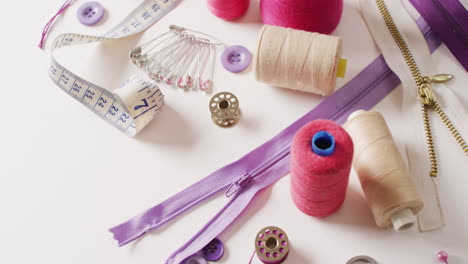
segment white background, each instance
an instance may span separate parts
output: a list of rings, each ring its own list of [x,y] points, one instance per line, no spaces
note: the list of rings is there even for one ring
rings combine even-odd
[[[107,229],[160,202],[224,165],[232,162],[270,138],[316,105],[322,97],[271,87],[255,82],[251,68],[245,73],[233,74],[226,71],[217,63],[214,92],[229,91],[239,96],[243,117],[234,128],[222,129],[212,123],[208,109],[209,95],[199,92],[185,92],[162,86],[167,101],[159,116],[135,138],[129,138],[103,121],[55,86],[47,76],[50,54],[37,48],[43,26],[62,4],[62,0],[42,1],[11,1],[3,3],[1,56],[2,82],[1,92],[0,173],[0,263],[149,263],[163,263],[167,257],[193,235],[227,200],[222,195],[182,216],[172,223],[120,249]],[[254,234],[264,226],[277,225],[287,231],[293,249],[285,264],[315,263],[327,264],[342,263],[354,255],[369,254],[382,263],[401,263],[424,264],[437,263],[435,256],[439,250],[447,250],[450,255],[449,264],[468,263],[468,212],[467,208],[468,162],[439,121],[435,134],[440,163],[440,190],[447,226],[441,230],[422,234],[415,231],[400,233],[376,228],[356,177],[353,172],[347,198],[341,210],[326,219],[320,220],[306,216],[294,207],[289,194],[289,176],[258,195],[241,217],[220,236],[226,247],[225,257],[218,263],[247,264],[253,251]],[[116,42],[68,48],[57,53],[59,60],[83,77],[104,87],[116,88],[130,75],[139,71],[129,62],[127,54],[131,48],[167,30],[168,25],[174,24],[199,30],[216,36],[228,44],[241,44],[254,51],[261,26],[257,2],[253,1],[247,15],[237,22],[226,22],[211,15],[202,0],[183,0],[178,7],[143,34]],[[346,78],[338,81],[338,88],[350,80],[379,54],[357,10],[357,1],[348,0],[341,23],[334,35],[342,36],[344,45],[343,57],[348,59]],[[49,38],[48,45],[57,34],[65,32],[96,34],[103,33],[124,18],[141,1],[131,0],[99,0],[108,9],[105,19],[96,27],[86,27],[78,23],[75,12],[84,1],[78,0],[56,24]],[[468,102],[467,74],[443,44],[433,56],[440,71],[456,75],[450,86],[466,106]],[[399,112],[402,92],[400,87],[375,108],[384,114],[397,138],[406,130],[399,121],[403,113]]]

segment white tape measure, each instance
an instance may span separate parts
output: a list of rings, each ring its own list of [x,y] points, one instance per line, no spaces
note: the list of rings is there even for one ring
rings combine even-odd
[[[68,33],[59,35],[54,41],[52,45],[52,61],[49,72],[51,79],[61,88],[71,96],[90,109],[99,116],[128,135],[133,136],[137,133],[151,121],[160,109],[164,103],[164,97],[157,85],[137,77],[132,77],[124,82],[122,86],[114,91],[109,90],[94,84],[76,75],[57,62],[53,56],[53,51],[56,49],[69,46],[122,38],[142,32],[157,21],[175,7],[182,0],[146,0],[120,23],[102,37]]]

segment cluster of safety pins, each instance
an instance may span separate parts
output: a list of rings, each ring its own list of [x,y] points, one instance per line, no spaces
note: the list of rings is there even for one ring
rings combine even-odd
[[[157,82],[163,82],[174,87],[185,89],[199,89],[203,91],[207,91],[211,88],[217,48],[223,43],[203,33],[171,25],[169,31],[157,37],[134,49],[130,53],[130,58],[135,65],[146,70],[149,77]]]

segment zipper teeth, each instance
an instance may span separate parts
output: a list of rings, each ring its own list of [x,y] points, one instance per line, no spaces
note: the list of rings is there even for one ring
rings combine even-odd
[[[254,170],[251,174],[253,177],[257,177],[258,176],[264,172],[272,166],[281,160],[288,156],[289,152],[289,147],[288,147],[279,152],[279,153],[269,160],[255,169]]]
[[[169,216],[150,229],[155,229],[169,222],[181,214],[182,214],[189,210],[208,199],[218,194],[219,192],[224,191],[230,187],[234,183],[229,183],[221,187],[202,197],[189,205]],[[289,151],[289,148],[286,148],[271,159],[266,162],[255,169],[253,171],[250,175],[255,178],[265,171],[270,167],[275,164],[279,161],[286,157]]]
[[[418,89],[418,96],[421,101],[423,122],[426,138],[426,142],[428,150],[431,169],[428,176],[437,177],[438,167],[435,147],[434,146],[428,111],[429,108],[434,108],[441,119],[464,152],[468,157],[468,147],[467,145],[456,129],[437,102],[431,88],[430,83],[432,81],[432,77],[423,77],[407,44],[395,23],[386,5],[384,0],[377,0],[376,3],[379,11],[383,19],[395,42],[399,48],[406,63],[410,70]]]
[[[463,138],[452,123],[451,122],[439,104],[435,104],[434,109],[439,116],[443,123],[445,124],[449,131],[462,149],[462,150],[468,157],[468,146]]]
[[[431,0],[438,10],[440,10],[444,18],[456,29],[454,32],[459,38],[465,42],[468,42],[468,40],[465,34],[464,29],[464,28],[459,25],[455,19],[453,19],[453,18],[445,8],[438,0]]]
[[[216,195],[220,192],[227,189],[232,183],[229,183],[206,195],[180,210],[171,215],[167,217],[156,225],[152,226],[151,229],[155,229],[171,221],[178,216],[182,214],[196,206],[208,199]]]
[[[400,50],[406,62],[417,85],[419,86],[423,83],[422,80],[422,76],[413,56],[407,44],[403,38],[394,21],[390,13],[383,0],[377,0],[377,5],[387,27]]]
[[[437,177],[438,170],[437,159],[434,145],[433,143],[432,132],[428,115],[428,108],[435,103],[435,100],[432,96],[432,101],[423,101],[424,98],[421,98],[421,91],[424,86],[428,88],[430,95],[432,93],[428,84],[424,82],[419,69],[411,52],[406,42],[397,27],[384,1],[385,0],[377,0],[376,4],[381,15],[396,44],[399,48],[406,63],[409,68],[413,78],[417,85],[419,97],[422,101],[422,114],[423,122],[426,138],[427,149],[429,154],[430,168],[429,176],[433,177]],[[425,97],[429,97],[426,93]]]
[[[161,221],[156,225],[151,228],[155,229],[169,222],[181,214],[182,214],[201,203],[210,198],[218,194],[219,192],[224,191],[230,187],[234,183],[229,183],[221,187],[204,196],[187,206]],[[275,164],[279,161],[286,157],[289,152],[289,148],[286,148],[271,159],[266,162],[255,169],[253,171],[250,175],[255,178],[265,171],[270,167]]]

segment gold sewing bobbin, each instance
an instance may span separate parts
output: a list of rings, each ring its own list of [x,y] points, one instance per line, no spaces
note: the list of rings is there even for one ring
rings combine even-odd
[[[222,92],[213,96],[209,104],[212,119],[215,124],[221,127],[229,127],[233,125],[238,121],[240,117],[239,102],[237,98],[234,94],[227,92]]]

